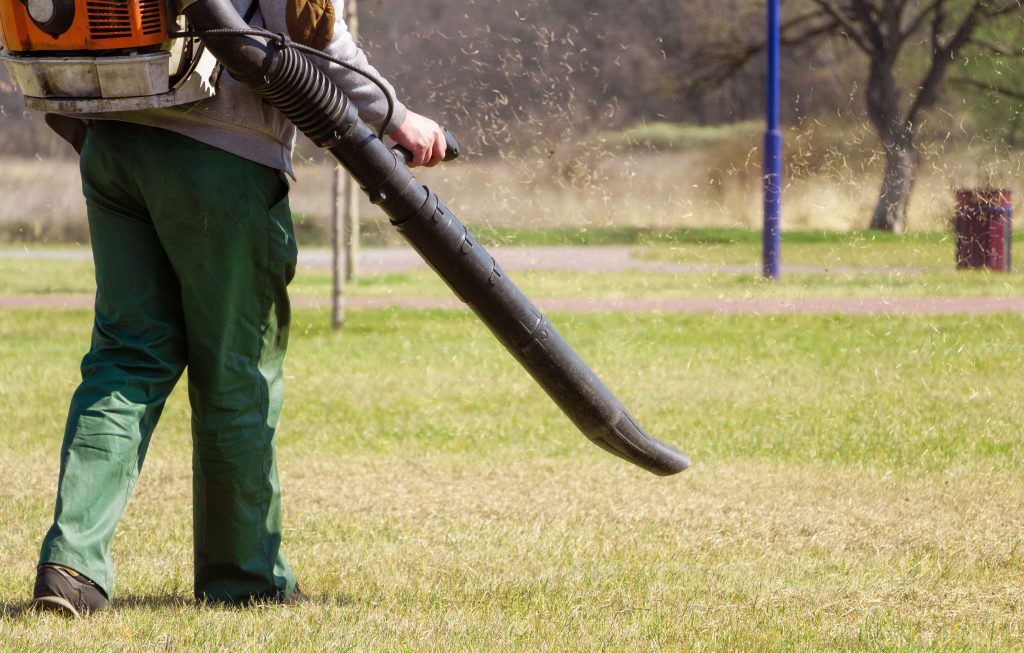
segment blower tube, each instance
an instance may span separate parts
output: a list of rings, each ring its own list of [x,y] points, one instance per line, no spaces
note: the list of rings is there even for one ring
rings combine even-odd
[[[605,450],[655,474],[665,476],[679,472],[690,466],[687,456],[645,433],[614,395],[507,276],[493,258],[434,194],[418,182],[398,157],[359,119],[356,108],[331,80],[304,55],[294,49],[280,46],[272,39],[230,32],[250,29],[228,0],[199,0],[185,9],[185,15],[206,46],[234,77],[247,84],[278,109],[317,145],[328,150],[390,219],[392,224],[484,323],[557,404],[586,437]]]

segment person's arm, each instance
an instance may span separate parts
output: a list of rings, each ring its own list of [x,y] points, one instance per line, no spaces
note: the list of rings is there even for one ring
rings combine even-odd
[[[440,162],[445,154],[445,141],[443,133],[436,122],[412,111],[396,100],[392,117],[384,132],[394,140],[412,153],[411,166],[425,165],[432,166]],[[312,57],[315,64],[320,67],[357,107],[361,118],[369,124],[379,128],[385,119],[388,108],[387,99],[379,88],[363,76],[326,60]],[[332,40],[323,50],[328,54],[347,63],[378,77],[387,87],[395,98],[394,88],[369,63],[364,52],[356,45],[344,19],[343,8],[335,5],[335,16]]]

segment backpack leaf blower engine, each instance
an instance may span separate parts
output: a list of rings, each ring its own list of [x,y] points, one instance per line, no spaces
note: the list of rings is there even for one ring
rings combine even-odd
[[[658,475],[671,475],[689,467],[687,456],[646,434],[625,408],[437,196],[418,182],[400,156],[359,118],[355,106],[312,61],[313,56],[331,59],[321,52],[249,25],[229,0],[196,0],[182,9],[187,25],[173,22],[164,0],[0,0],[0,23],[5,51],[0,53],[31,108],[50,112],[85,113],[153,108],[193,102],[211,95],[221,66],[278,109],[317,145],[327,150],[341,164],[409,242],[483,322],[585,435],[605,450]],[[457,144],[449,136],[450,158],[457,153]],[[378,81],[393,106],[394,100]]]

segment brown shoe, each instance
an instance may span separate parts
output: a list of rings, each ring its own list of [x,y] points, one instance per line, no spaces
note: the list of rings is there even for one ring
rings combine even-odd
[[[292,592],[285,594],[281,593],[278,598],[278,602],[284,605],[295,605],[308,603],[312,600],[307,595],[303,593],[297,583]]]
[[[31,606],[33,610],[55,611],[70,617],[77,617],[109,607],[109,600],[103,591],[92,581],[73,569],[64,566],[52,564],[45,564],[38,567]]]

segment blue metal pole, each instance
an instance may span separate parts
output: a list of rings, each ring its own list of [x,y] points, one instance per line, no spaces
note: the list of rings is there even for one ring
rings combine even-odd
[[[763,248],[763,277],[779,280],[780,276],[781,229],[780,225],[782,190],[782,158],[783,138],[779,127],[780,27],[779,0],[768,0],[767,24],[767,78],[766,101],[767,127],[765,139],[763,178],[764,201]]]

